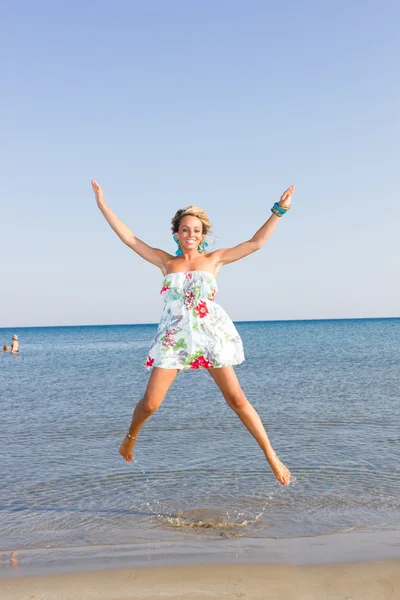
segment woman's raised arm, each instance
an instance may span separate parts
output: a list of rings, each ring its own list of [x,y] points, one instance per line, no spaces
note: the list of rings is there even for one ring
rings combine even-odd
[[[216,250],[213,254],[217,264],[222,265],[237,261],[260,249],[263,246],[274,230],[279,222],[280,218],[276,213],[280,211],[275,210],[275,211],[271,216],[264,224],[254,235],[251,239],[236,246],[231,248],[227,248]],[[290,207],[292,195],[294,194],[295,186],[293,185],[283,193],[278,204],[283,207],[284,206]]]
[[[167,253],[159,249],[153,248],[137,238],[131,231],[114,213],[106,204],[104,200],[104,195],[102,190],[95,180],[91,180],[92,188],[94,192],[97,205],[110,226],[122,241],[144,259],[152,264],[158,266],[164,273],[164,264],[173,257]]]

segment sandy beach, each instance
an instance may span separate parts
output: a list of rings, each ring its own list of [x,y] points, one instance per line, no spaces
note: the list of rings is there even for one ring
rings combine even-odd
[[[24,549],[12,552],[4,550],[0,552],[0,600],[134,600],[162,598],[181,600],[218,598],[228,600],[400,600],[400,531],[356,532],[308,538],[222,540],[218,543],[201,539],[179,546],[180,554],[175,543],[140,543],[133,545]]]
[[[153,600],[166,597],[178,600],[220,598],[226,600],[394,600],[400,599],[400,560],[390,561],[311,566],[251,565],[221,565],[144,568],[42,576],[33,576],[1,579],[2,600]]]

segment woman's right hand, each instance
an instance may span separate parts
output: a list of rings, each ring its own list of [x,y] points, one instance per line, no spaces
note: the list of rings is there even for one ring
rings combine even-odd
[[[104,195],[102,190],[95,180],[91,179],[92,188],[95,195],[96,201],[97,204],[100,209],[104,206]]]

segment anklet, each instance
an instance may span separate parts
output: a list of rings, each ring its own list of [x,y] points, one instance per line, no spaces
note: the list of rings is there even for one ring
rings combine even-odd
[[[127,437],[131,439],[136,439],[136,436],[132,436],[128,433],[127,432]]]

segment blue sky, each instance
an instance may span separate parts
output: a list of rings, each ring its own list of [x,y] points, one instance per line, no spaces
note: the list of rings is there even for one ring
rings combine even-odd
[[[117,239],[96,207],[89,180],[92,176],[103,186],[108,204],[141,240],[174,252],[169,221],[177,209],[194,202],[208,211],[213,224],[214,247],[232,246],[251,237],[270,215],[270,206],[292,182],[298,185],[292,208],[262,251],[220,270],[218,301],[235,320],[301,319],[399,316],[400,296],[399,271],[399,84],[400,44],[398,32],[400,6],[397,2],[237,1],[134,1],[30,2],[17,0],[2,7],[0,48],[2,58],[1,133],[1,297],[0,326],[18,326],[157,322],[163,305],[159,295],[161,272],[135,255]]]

